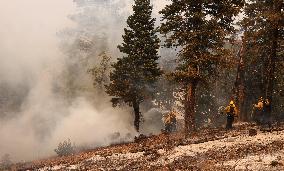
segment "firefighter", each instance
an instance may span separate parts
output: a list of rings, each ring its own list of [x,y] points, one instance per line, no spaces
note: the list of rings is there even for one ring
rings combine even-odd
[[[263,110],[263,101],[264,103],[263,97],[261,97],[258,99],[258,103],[253,106],[259,110]]]
[[[260,125],[261,123],[262,125],[263,119],[263,110],[264,102],[262,97],[261,96],[258,100],[258,103],[253,105],[254,117],[255,122]]]
[[[173,111],[171,112],[170,112],[165,116],[164,121],[165,127],[165,131],[169,133],[171,132],[175,132],[176,130],[176,121],[177,123],[176,118],[176,113],[177,112]]]
[[[237,109],[234,103],[234,101],[230,101],[229,105],[225,108],[225,112],[227,116],[227,120],[226,129],[232,129],[233,127],[232,125],[234,121],[234,118],[237,117]]]

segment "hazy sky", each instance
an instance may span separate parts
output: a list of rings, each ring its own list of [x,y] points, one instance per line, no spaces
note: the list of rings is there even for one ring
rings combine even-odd
[[[73,13],[75,8],[72,0],[0,0],[0,21],[1,25],[0,30],[0,75],[3,81],[3,74],[5,74],[7,79],[12,81],[21,80],[22,72],[28,72],[42,68],[42,65],[46,65],[57,59],[59,54],[56,33],[62,29],[71,25],[71,23],[67,16]],[[11,73],[8,76],[5,72]]]
[[[71,21],[67,17],[75,12],[76,8],[72,0],[0,0],[0,20],[1,24],[0,31],[0,76],[3,82],[3,72],[9,72],[10,74],[8,78],[4,77],[10,81],[21,80],[22,77],[21,72],[28,72],[35,69],[42,68],[42,65],[47,65],[58,58],[58,37],[56,37],[56,33],[72,25]],[[154,13],[157,14],[160,9],[166,4],[166,0],[154,0]],[[130,5],[125,9],[131,10],[131,0],[121,0]]]

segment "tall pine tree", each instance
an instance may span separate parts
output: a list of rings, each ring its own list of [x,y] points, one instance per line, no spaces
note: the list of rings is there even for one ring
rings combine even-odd
[[[284,4],[283,0],[250,0],[246,5],[244,9],[245,16],[241,23],[244,30],[244,35],[245,39],[243,39],[244,50],[245,76],[245,106],[251,106],[251,103],[254,103],[259,96],[267,97],[271,100],[277,98],[275,102],[280,100],[278,92],[284,89],[276,85],[281,83],[283,88],[283,75],[281,79],[280,72],[283,64],[284,26]],[[250,113],[250,108],[246,108],[245,112],[248,116]]]
[[[161,20],[165,22],[161,26],[160,31],[167,36],[166,46],[170,47],[175,46],[181,48],[179,55],[180,64],[173,76],[179,81],[183,83],[185,91],[184,105],[185,107],[185,133],[189,133],[189,131],[195,128],[195,122],[196,90],[200,82],[201,83],[208,83],[208,80],[214,78],[219,68],[228,61],[229,51],[223,47],[228,35],[233,33],[234,29],[232,25],[235,16],[238,15],[240,10],[244,3],[244,0],[193,0],[172,0],[172,3],[168,5],[160,12],[163,16]]]
[[[127,104],[133,107],[135,116],[134,125],[137,131],[139,131],[140,115],[141,115],[139,105],[146,99],[151,99],[153,96],[156,89],[155,86],[157,79],[161,74],[161,70],[159,69],[157,61],[160,58],[157,54],[159,47],[159,42],[154,25],[155,19],[151,18],[152,11],[152,7],[150,4],[150,0],[135,0],[135,4],[133,7],[134,14],[130,16],[127,21],[128,27],[124,29],[123,44],[118,46],[119,50],[126,55],[119,59],[113,66],[114,70],[110,73],[110,79],[111,83],[106,87],[108,95],[114,96],[112,102],[114,106],[122,102]]]

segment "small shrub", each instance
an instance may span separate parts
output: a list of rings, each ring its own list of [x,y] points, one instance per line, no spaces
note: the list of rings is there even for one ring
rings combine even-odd
[[[272,167],[281,166],[283,166],[283,164],[277,161],[273,160],[270,164]]]
[[[10,158],[10,155],[8,154],[6,154],[1,157],[0,166],[0,170],[1,170],[4,169],[2,170],[8,169],[9,169],[9,168],[12,164],[12,162]]]
[[[255,129],[249,129],[249,136],[253,136],[257,135],[257,130]]]
[[[57,153],[58,156],[64,156],[74,154],[75,150],[75,149],[74,145],[73,147],[71,142],[70,139],[69,139],[67,140],[66,140],[62,142],[60,142],[57,148],[58,149],[53,150]]]

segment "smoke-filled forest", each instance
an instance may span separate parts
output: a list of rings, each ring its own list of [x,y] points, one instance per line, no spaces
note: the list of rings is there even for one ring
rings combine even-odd
[[[262,170],[268,166],[284,169],[281,157],[284,152],[283,142],[284,100],[284,0],[199,0],[59,0],[1,0],[0,5],[0,103],[0,170],[98,170],[102,169],[135,170],[211,170],[228,170],[235,169]],[[254,165],[249,162],[247,168],[241,159],[248,157],[247,161],[254,161],[249,155],[258,156],[268,148],[272,150],[269,163],[265,165],[265,155],[262,164]],[[260,147],[257,141],[266,142],[267,137],[271,142]],[[280,157],[273,158],[275,151]],[[238,153],[245,150],[248,154]],[[220,154],[228,154],[226,158]]]

